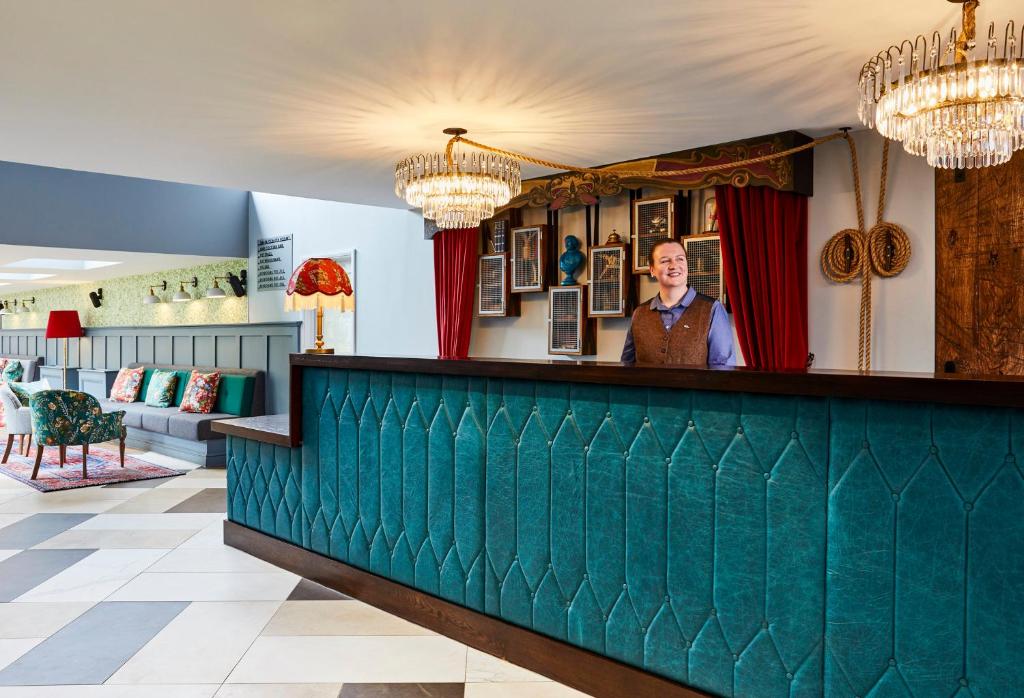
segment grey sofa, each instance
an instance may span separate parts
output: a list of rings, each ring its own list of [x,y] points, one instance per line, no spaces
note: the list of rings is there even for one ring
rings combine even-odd
[[[131,368],[142,366],[147,372],[138,401],[127,403],[104,399],[99,401],[104,412],[120,410],[125,412],[124,422],[128,433],[126,443],[129,447],[152,451],[209,467],[223,467],[226,463],[226,441],[224,435],[212,432],[212,423],[219,419],[230,419],[242,416],[258,416],[264,414],[265,396],[265,375],[263,371],[247,369],[233,369],[153,364],[130,364]],[[203,372],[219,371],[222,375],[222,381],[214,411],[208,414],[180,413],[179,406],[187,377],[193,369]],[[149,376],[154,369],[174,370],[179,372],[178,389],[174,406],[164,408],[145,406],[144,401]],[[246,386],[242,394],[237,393],[239,384]],[[227,395],[233,389],[235,393]]]
[[[5,354],[0,354],[0,359],[16,360],[21,362],[24,369],[22,379],[18,382],[32,382],[39,380],[39,366],[43,365],[44,358],[40,356]]]

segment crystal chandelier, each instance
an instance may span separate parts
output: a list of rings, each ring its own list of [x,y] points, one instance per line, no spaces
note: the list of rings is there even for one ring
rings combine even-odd
[[[959,34],[954,28],[945,47],[939,33],[935,31],[930,42],[922,35],[893,46],[868,60],[861,70],[859,116],[864,125],[875,128],[885,137],[902,142],[907,153],[926,156],[929,165],[940,168],[975,168],[1002,164],[1010,160],[1015,151],[1024,147],[1024,31],[1018,39],[1013,21],[1008,23],[1000,42],[997,38],[995,23],[990,25],[987,42],[980,49],[976,44],[975,13],[979,0],[948,0],[963,5],[963,26]]]
[[[448,128],[443,133],[453,136],[445,153],[418,154],[397,162],[395,173],[395,192],[411,206],[422,208],[424,217],[435,221],[439,229],[469,228],[478,226],[482,220],[492,217],[497,208],[507,203],[521,192],[521,175],[519,163],[515,160],[495,153],[473,152],[453,152],[453,147],[466,130],[459,128]]]

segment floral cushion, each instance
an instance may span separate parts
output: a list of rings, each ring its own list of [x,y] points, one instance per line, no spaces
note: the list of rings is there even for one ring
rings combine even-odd
[[[210,413],[216,400],[216,396],[221,376],[220,372],[203,373],[193,370],[184,392],[179,411],[206,414]]]
[[[20,384],[16,383],[9,383],[8,386],[23,406],[28,406],[32,393]]]
[[[170,407],[173,403],[176,391],[177,379],[177,375],[176,371],[156,370],[153,373],[149,383],[145,400],[145,405],[153,407]]]
[[[6,364],[1,375],[3,381],[10,383],[20,381],[23,375],[24,369],[22,363],[17,360],[11,360]]]
[[[129,403],[137,400],[140,392],[145,370],[141,367],[136,368],[121,368],[118,373],[111,390],[110,399],[114,401]]]
[[[2,375],[2,373],[8,362],[8,359],[4,358],[0,358],[0,375]]]
[[[45,446],[96,443],[124,438],[126,430],[123,426],[124,411],[103,413],[97,400],[90,395],[78,391],[56,390],[44,390],[34,394],[30,401],[33,432],[38,443]]]

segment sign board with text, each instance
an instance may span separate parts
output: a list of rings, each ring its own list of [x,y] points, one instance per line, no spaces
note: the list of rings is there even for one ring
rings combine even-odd
[[[257,267],[257,291],[285,290],[287,286],[292,270],[293,262],[293,235],[288,235],[269,238],[257,239],[256,263]]]

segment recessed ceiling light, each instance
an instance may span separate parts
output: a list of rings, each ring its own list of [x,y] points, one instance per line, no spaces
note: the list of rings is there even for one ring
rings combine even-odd
[[[54,276],[54,274],[26,273],[4,272],[0,272],[0,279],[14,281],[32,281],[49,278]]]
[[[3,265],[7,268],[23,268],[69,270],[92,270],[122,263],[115,261],[107,261],[71,259],[33,258],[29,258]]]

